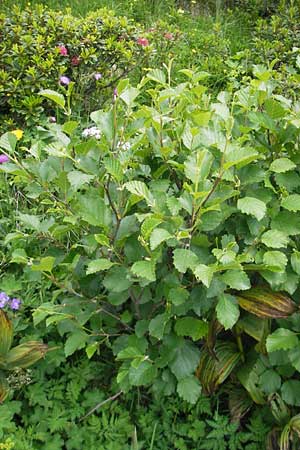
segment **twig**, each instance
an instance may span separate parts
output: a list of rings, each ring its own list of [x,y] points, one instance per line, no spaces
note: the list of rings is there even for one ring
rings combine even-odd
[[[124,392],[122,390],[120,391],[114,395],[99,403],[94,407],[86,414],[81,418],[80,418],[79,422],[83,421],[85,419],[92,414],[98,409],[107,403],[114,400],[118,397]]]

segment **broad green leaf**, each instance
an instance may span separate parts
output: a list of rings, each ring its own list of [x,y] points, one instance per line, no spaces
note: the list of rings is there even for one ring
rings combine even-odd
[[[106,206],[104,201],[101,197],[98,191],[93,189],[93,190],[88,191],[84,194],[78,196],[77,210],[82,219],[89,223],[91,225],[102,227],[106,228],[110,226],[111,222],[111,212],[107,206]]]
[[[123,176],[123,170],[122,166],[120,162],[117,158],[110,157],[106,157],[105,159],[104,157],[103,163],[108,174],[109,173],[116,181],[120,182],[122,180]]]
[[[267,337],[266,343],[266,347],[268,352],[273,352],[279,350],[288,350],[293,348],[299,345],[299,341],[297,335],[293,331],[283,328],[279,328]]]
[[[258,221],[262,220],[266,213],[266,204],[262,201],[256,198],[252,197],[245,197],[243,198],[238,200],[237,205],[238,209],[243,213],[254,216]]]
[[[120,94],[120,98],[123,100],[126,105],[130,107],[133,105],[134,101],[139,94],[140,93],[139,89],[135,88],[130,86],[126,89]]]
[[[174,356],[170,364],[170,368],[172,372],[178,380],[185,378],[193,374],[197,367],[199,362],[200,357],[200,353],[198,348],[193,344],[189,341],[183,339],[177,346],[175,352]]]
[[[107,270],[115,264],[115,263],[109,260],[110,259],[101,258],[90,262],[88,265],[86,272],[87,275],[95,273],[103,270]]]
[[[46,98],[49,99],[55,103],[62,108],[66,107],[65,106],[65,99],[63,95],[53,90],[49,89],[44,89],[39,92],[39,95],[41,95]]]
[[[193,271],[195,276],[197,280],[202,282],[208,289],[213,278],[214,272],[214,268],[203,264],[198,264],[194,269]]]
[[[13,134],[9,132],[7,132],[0,136],[0,148],[7,151],[9,153],[13,153],[16,147],[17,141],[17,137]]]
[[[289,350],[288,355],[289,360],[294,368],[299,372],[300,372],[300,347],[298,344],[297,346]]]
[[[286,255],[283,253],[279,251],[269,251],[265,253],[264,254],[263,259],[263,263],[267,265],[269,270],[279,271],[280,272],[284,272],[288,261]]]
[[[38,216],[20,213],[19,214],[19,218],[22,223],[27,227],[34,230],[39,231],[41,230],[41,224],[40,220]]]
[[[153,69],[147,73],[147,78],[161,84],[165,85],[166,83],[166,78],[165,74],[162,70],[158,69]]]
[[[208,324],[202,320],[191,317],[183,317],[185,318],[180,318],[176,320],[175,325],[175,331],[178,336],[182,336],[191,337],[195,341],[201,339],[207,335],[208,331]]]
[[[184,303],[189,298],[189,294],[188,290],[182,287],[178,286],[178,287],[171,288],[169,292],[167,297],[170,302],[176,306],[178,306]]]
[[[83,185],[87,184],[95,178],[95,176],[93,175],[84,174],[83,172],[76,170],[75,170],[68,173],[67,177],[71,185],[74,189],[78,189],[82,187]]]
[[[140,181],[132,181],[125,183],[124,186],[127,190],[133,194],[137,195],[137,196],[142,198],[147,202],[148,206],[154,206],[155,202],[154,198],[153,196],[144,182]]]
[[[36,271],[51,272],[53,268],[55,260],[55,259],[56,258],[48,256],[50,257],[45,257],[40,259],[37,263],[35,263],[31,266],[31,270]]]
[[[94,237],[97,243],[102,244],[100,245],[108,247],[110,246],[110,242],[108,237],[106,235],[102,234],[95,234]]]
[[[279,248],[286,247],[289,241],[289,239],[286,234],[282,231],[276,230],[270,230],[266,232],[261,236],[261,241],[268,247],[275,248]]]
[[[151,261],[145,260],[143,261],[139,261],[135,262],[131,268],[132,273],[137,276],[143,278],[144,278],[152,282],[156,280],[155,269],[155,264]]]
[[[300,381],[296,380],[289,380],[284,382],[281,388],[281,393],[283,401],[289,405],[296,406],[300,406]]]
[[[249,287],[251,287],[249,278],[246,273],[241,270],[228,270],[226,273],[221,276],[222,281],[227,284],[230,288],[240,290],[246,290],[251,288]]]
[[[127,290],[133,283],[129,277],[129,273],[127,269],[125,267],[121,267],[115,266],[117,267],[112,267],[107,273],[103,281],[103,285],[107,290],[112,292],[119,293]]]
[[[216,312],[218,321],[224,326],[225,330],[231,329],[235,324],[238,321],[240,313],[239,309],[238,304],[235,297],[231,295],[227,294],[220,294],[218,302],[216,308]]]
[[[139,359],[144,358],[144,356],[142,350],[136,347],[130,346],[118,352],[116,360],[120,360],[133,359],[137,358]]]
[[[144,238],[144,239],[148,240],[152,232],[162,221],[163,220],[152,216],[145,219],[141,227],[141,232]]]
[[[300,210],[300,195],[298,194],[292,194],[282,200],[281,205],[284,208],[290,211],[296,212]]]
[[[182,273],[185,273],[189,268],[193,270],[197,264],[198,261],[198,257],[191,251],[187,249],[175,249],[173,253],[173,257],[174,265],[177,270]]]
[[[138,231],[138,227],[137,220],[135,214],[124,217],[122,220],[121,220],[116,237],[115,238],[116,241],[122,241],[123,239],[128,237]]]
[[[276,120],[285,116],[286,112],[285,108],[277,101],[273,99],[270,98],[265,101],[264,106],[266,110],[266,111],[271,118]]]
[[[228,148],[228,150],[225,155],[225,160],[224,167],[225,171],[234,166],[239,166],[241,167],[249,163],[258,159],[259,158],[259,154],[253,150],[248,148],[238,147],[233,146]]]
[[[67,339],[64,346],[65,356],[67,357],[71,355],[77,350],[84,348],[86,344],[88,337],[88,335],[84,332],[80,330],[77,330],[77,331],[71,334]]]
[[[149,331],[150,335],[158,339],[162,339],[164,333],[165,327],[168,321],[168,316],[164,313],[156,315],[153,319],[152,318],[149,324]]]
[[[157,374],[157,370],[155,366],[149,361],[143,361],[136,367],[131,366],[129,370],[129,380],[131,384],[131,385],[136,386],[148,385],[149,384],[154,380]]]
[[[295,272],[299,275],[300,275],[300,252],[296,251],[295,250],[291,256],[291,264],[294,271]]]
[[[28,258],[28,257],[25,250],[22,248],[18,249],[15,249],[12,253],[11,262],[14,262],[20,264],[27,264]]]
[[[178,383],[177,388],[177,392],[180,397],[184,400],[192,404],[196,403],[201,393],[201,387],[198,379],[194,376],[190,376],[180,380]]]
[[[271,370],[267,370],[260,376],[259,381],[259,385],[263,392],[267,394],[271,394],[279,390],[281,386],[281,378],[278,373],[273,370],[269,369]]]
[[[109,144],[112,140],[114,135],[114,122],[113,113],[112,111],[106,112],[105,112],[101,110],[97,110],[99,111],[95,111],[90,114],[91,119],[95,122],[100,130],[105,136]]]
[[[194,153],[188,157],[184,164],[185,168],[184,170],[186,177],[194,183],[197,187],[200,181],[204,181],[208,177],[211,167],[213,160],[213,156],[210,152],[206,150],[202,150]]]
[[[154,229],[150,237],[150,247],[152,251],[156,249],[161,243],[173,237],[167,230],[159,228],[155,228],[157,229]]]
[[[88,359],[91,359],[95,353],[98,349],[99,347],[99,343],[97,342],[93,342],[95,343],[90,344],[86,347],[85,351],[87,355]]]
[[[270,166],[269,170],[276,173],[281,173],[286,172],[292,170],[296,168],[296,164],[294,162],[287,158],[281,158],[274,160],[270,165]]]

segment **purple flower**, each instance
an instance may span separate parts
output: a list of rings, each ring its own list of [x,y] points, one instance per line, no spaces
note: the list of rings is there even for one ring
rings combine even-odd
[[[8,156],[7,156],[3,154],[1,154],[0,157],[0,164],[8,162],[9,160]]]
[[[52,117],[49,117],[49,122],[52,123],[56,123],[56,118],[54,116],[50,116]]]
[[[102,74],[100,73],[95,73],[94,76],[95,80],[97,81],[101,79],[102,78]]]
[[[113,94],[115,98],[118,97],[118,91],[116,87],[113,92]]]
[[[0,292],[0,308],[6,307],[5,306],[10,299],[8,295],[4,292]]]
[[[71,80],[66,76],[61,76],[60,79],[60,83],[63,85],[69,85],[69,84]]]
[[[17,310],[19,309],[21,304],[21,300],[16,298],[14,298],[10,300],[10,306],[12,310]]]

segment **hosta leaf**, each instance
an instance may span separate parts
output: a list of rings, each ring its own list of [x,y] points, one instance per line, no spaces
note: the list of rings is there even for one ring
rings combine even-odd
[[[189,341],[183,339],[177,346],[175,352],[174,356],[170,364],[170,368],[172,372],[178,380],[185,378],[193,374],[198,364],[200,356],[200,353],[197,347]]]
[[[284,208],[290,211],[292,211],[296,212],[300,210],[300,195],[298,194],[292,194],[282,200],[281,205]]]
[[[223,282],[227,284],[230,288],[240,290],[245,290],[250,289],[251,285],[250,286],[250,281],[246,273],[240,270],[228,270],[221,278]]]
[[[194,269],[194,274],[197,280],[202,282],[208,289],[213,278],[214,272],[214,268],[203,264],[198,264]]]
[[[261,241],[268,247],[275,248],[279,248],[286,247],[289,241],[289,239],[286,234],[282,231],[276,230],[270,230],[266,232],[261,236]]]
[[[284,272],[288,261],[286,255],[283,253],[279,251],[269,251],[264,254],[263,258],[263,262],[267,265],[269,270],[279,271]]]
[[[279,350],[288,350],[293,348],[299,345],[299,341],[297,335],[293,331],[283,328],[279,328],[267,337],[266,343],[266,347],[268,352],[273,352]]]
[[[67,177],[71,185],[74,189],[78,189],[82,187],[85,184],[87,184],[94,179],[95,176],[93,175],[84,174],[84,173],[80,171],[75,170],[68,173]]]
[[[48,99],[49,99],[54,102],[62,108],[66,107],[65,106],[65,99],[63,95],[53,90],[49,89],[44,89],[39,92],[39,94]]]
[[[192,269],[196,266],[198,261],[198,257],[191,251],[187,249],[175,249],[173,255],[173,259],[175,268],[181,273],[185,273],[189,268]]]
[[[270,166],[270,171],[277,173],[281,173],[286,172],[292,170],[296,168],[296,164],[294,162],[287,158],[280,158],[273,161]]]
[[[140,181],[132,181],[125,183],[124,186],[128,191],[142,198],[146,201],[149,206],[154,206],[154,199],[148,188],[144,182]]]
[[[99,271],[106,270],[107,270],[115,264],[108,259],[102,258],[89,262],[86,273],[87,275],[95,273]]]
[[[198,380],[195,376],[191,376],[180,380],[178,383],[177,388],[177,392],[180,397],[184,400],[190,402],[188,403],[194,404],[196,403],[200,395],[201,391],[201,387]]]
[[[256,219],[260,221],[265,216],[266,212],[266,206],[264,202],[256,198],[252,197],[245,197],[243,198],[238,200],[237,205],[238,209],[243,213],[254,216]]]
[[[155,228],[157,229],[154,229],[150,237],[150,246],[151,250],[155,250],[161,243],[173,237],[167,230],[159,228]]]
[[[144,278],[152,282],[156,280],[155,269],[155,264],[151,261],[145,260],[143,261],[139,261],[135,262],[131,268],[132,273],[137,276],[143,278]]]
[[[239,318],[240,313],[237,301],[235,297],[231,295],[227,294],[220,294],[218,302],[216,308],[216,312],[218,321],[224,326],[225,330],[230,329],[235,325]]]
[[[202,320],[191,317],[184,317],[177,320],[175,324],[175,331],[178,336],[186,336],[190,337],[195,341],[200,339],[206,336],[208,332],[208,324]]]
[[[104,158],[103,163],[108,174],[109,173],[116,181],[120,182],[122,180],[123,176],[123,170],[120,162],[118,159],[111,157],[108,157]]]

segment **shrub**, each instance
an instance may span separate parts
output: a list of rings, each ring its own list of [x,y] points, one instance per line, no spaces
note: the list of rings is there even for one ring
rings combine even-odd
[[[189,403],[196,403],[201,392],[211,396],[225,382],[225,388],[230,390],[229,409],[234,420],[240,420],[254,404],[270,406],[277,428],[284,429],[282,440],[297,439],[298,428],[299,384],[299,270],[300,198],[298,104],[276,93],[276,83],[265,67],[254,67],[255,80],[235,93],[221,92],[215,102],[211,102],[201,81],[203,74],[184,69],[187,82],[172,86],[170,65],[167,72],[151,70],[136,88],[126,80],[120,81],[110,109],[92,112],[91,119],[97,127],[85,131],[83,140],[79,123],[72,121],[40,129],[28,148],[10,132],[1,137],[0,146],[11,161],[0,165],[0,169],[24,197],[16,214],[17,230],[2,237],[8,274],[24,274],[30,282],[45,280],[47,292],[53,299],[34,309],[33,318],[37,329],[44,324],[64,337],[65,357],[85,348],[88,357],[98,359],[97,355],[105,346],[114,356],[118,383],[123,392],[135,387],[146,386],[158,397],[177,394]],[[52,92],[51,97],[60,106],[65,99]]]
[[[44,103],[42,98],[36,95],[41,88],[57,89],[60,83],[60,77],[65,76],[77,83],[73,95],[82,109],[88,111],[96,105],[101,105],[108,94],[106,87],[110,87],[109,96],[119,77],[129,72],[140,63],[143,56],[147,50],[138,45],[137,39],[143,31],[125,17],[115,17],[112,11],[103,9],[90,14],[84,18],[76,18],[69,13],[56,12],[40,5],[34,8],[28,7],[22,10],[17,7],[12,8],[6,16],[3,12],[0,16],[0,96],[1,94],[0,111],[10,125],[14,121],[30,124],[38,122],[43,111]]]

